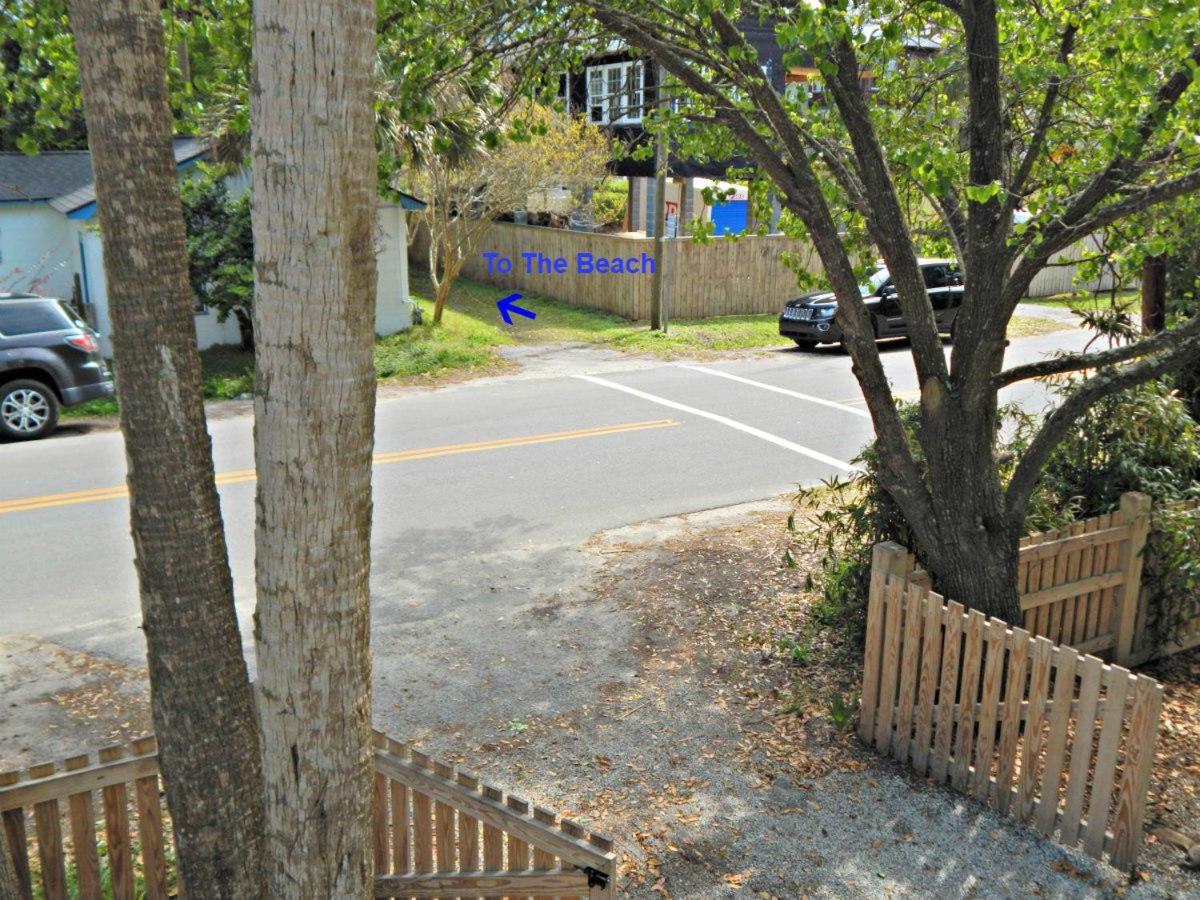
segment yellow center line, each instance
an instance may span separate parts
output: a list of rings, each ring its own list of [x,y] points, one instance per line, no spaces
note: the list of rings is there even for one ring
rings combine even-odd
[[[469,453],[487,451],[678,426],[678,420],[662,419],[524,436],[376,454],[373,459],[374,464],[382,465]],[[0,515],[39,509],[125,498],[129,495],[126,486],[112,486],[48,495],[0,500]],[[217,474],[215,480],[218,485],[245,483],[256,479],[255,469],[229,471]]]

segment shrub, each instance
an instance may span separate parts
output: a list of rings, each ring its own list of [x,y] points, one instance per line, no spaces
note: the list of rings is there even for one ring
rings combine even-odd
[[[1059,528],[1071,522],[1116,510],[1122,492],[1140,491],[1154,498],[1155,507],[1144,575],[1160,639],[1170,633],[1193,604],[1200,581],[1200,520],[1161,507],[1165,503],[1200,496],[1200,430],[1180,396],[1164,382],[1147,383],[1103,400],[1091,409],[1050,457],[1026,515],[1026,532]],[[801,489],[796,502],[818,508],[814,527],[800,536],[807,548],[819,551],[821,559],[809,580],[822,594],[814,612],[819,623],[845,632],[861,644],[863,638],[872,546],[889,539],[915,550],[908,526],[879,480],[878,453],[870,444],[855,460],[863,470],[849,479],[835,479],[815,489]],[[1003,474],[1006,478],[1036,429],[1037,418],[1010,406],[1002,411],[1004,439],[998,451]],[[918,409],[914,403],[900,407],[907,427],[915,428]]]

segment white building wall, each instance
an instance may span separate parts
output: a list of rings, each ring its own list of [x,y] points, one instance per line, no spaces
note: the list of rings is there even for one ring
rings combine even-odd
[[[87,230],[82,235],[82,254],[86,269],[87,285],[85,291],[94,326],[100,334],[101,350],[105,356],[112,357],[111,333],[113,329],[108,307],[101,238],[96,230]],[[194,316],[198,348],[202,350],[217,345],[240,344],[240,333],[235,319],[231,316],[223,323],[218,322],[215,312],[209,310]]]
[[[79,271],[79,225],[44,203],[0,203],[0,291],[26,292],[66,299],[71,297],[74,274]]]
[[[73,275],[79,273],[90,318],[101,337],[102,353],[112,356],[111,340],[112,324],[109,316],[101,239],[97,229],[89,226],[95,220],[71,220],[45,204],[0,204],[0,291],[24,291],[68,300],[72,295]],[[381,204],[378,211],[377,252],[378,277],[376,316],[376,333],[382,336],[411,328],[412,317],[408,286],[407,237],[405,215],[400,205]],[[215,312],[210,310],[195,315],[198,348],[203,349],[222,344],[240,344],[240,332],[233,316],[219,323]]]
[[[378,207],[376,241],[377,267],[377,286],[375,332],[383,337],[412,327],[412,306],[409,302],[406,215],[400,205],[382,204]]]

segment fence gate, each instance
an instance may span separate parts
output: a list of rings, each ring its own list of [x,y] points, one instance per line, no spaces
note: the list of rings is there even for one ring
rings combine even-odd
[[[1003,622],[941,598],[919,577],[910,579],[911,559],[903,548],[891,543],[876,546],[871,577],[859,732],[862,739],[897,760],[999,810],[1099,859],[1107,854],[1115,867],[1131,868],[1139,852],[1163,690],[1156,681]]]
[[[550,811],[530,804],[376,732],[373,822],[376,897],[611,898],[615,893],[615,860],[612,841]],[[117,746],[16,772],[0,773],[0,850],[12,858],[21,898],[98,898],[163,900],[184,895],[174,864],[173,837],[162,796],[155,739],[149,736],[126,746]]]

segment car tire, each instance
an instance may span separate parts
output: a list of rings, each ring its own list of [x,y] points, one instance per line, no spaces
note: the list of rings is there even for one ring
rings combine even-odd
[[[794,342],[799,349],[807,351],[815,349],[818,343],[817,341],[809,339],[793,338]]]
[[[43,382],[30,379],[19,379],[0,385],[0,437],[12,440],[33,440],[47,436],[55,430],[58,421],[60,404],[53,390]]]

